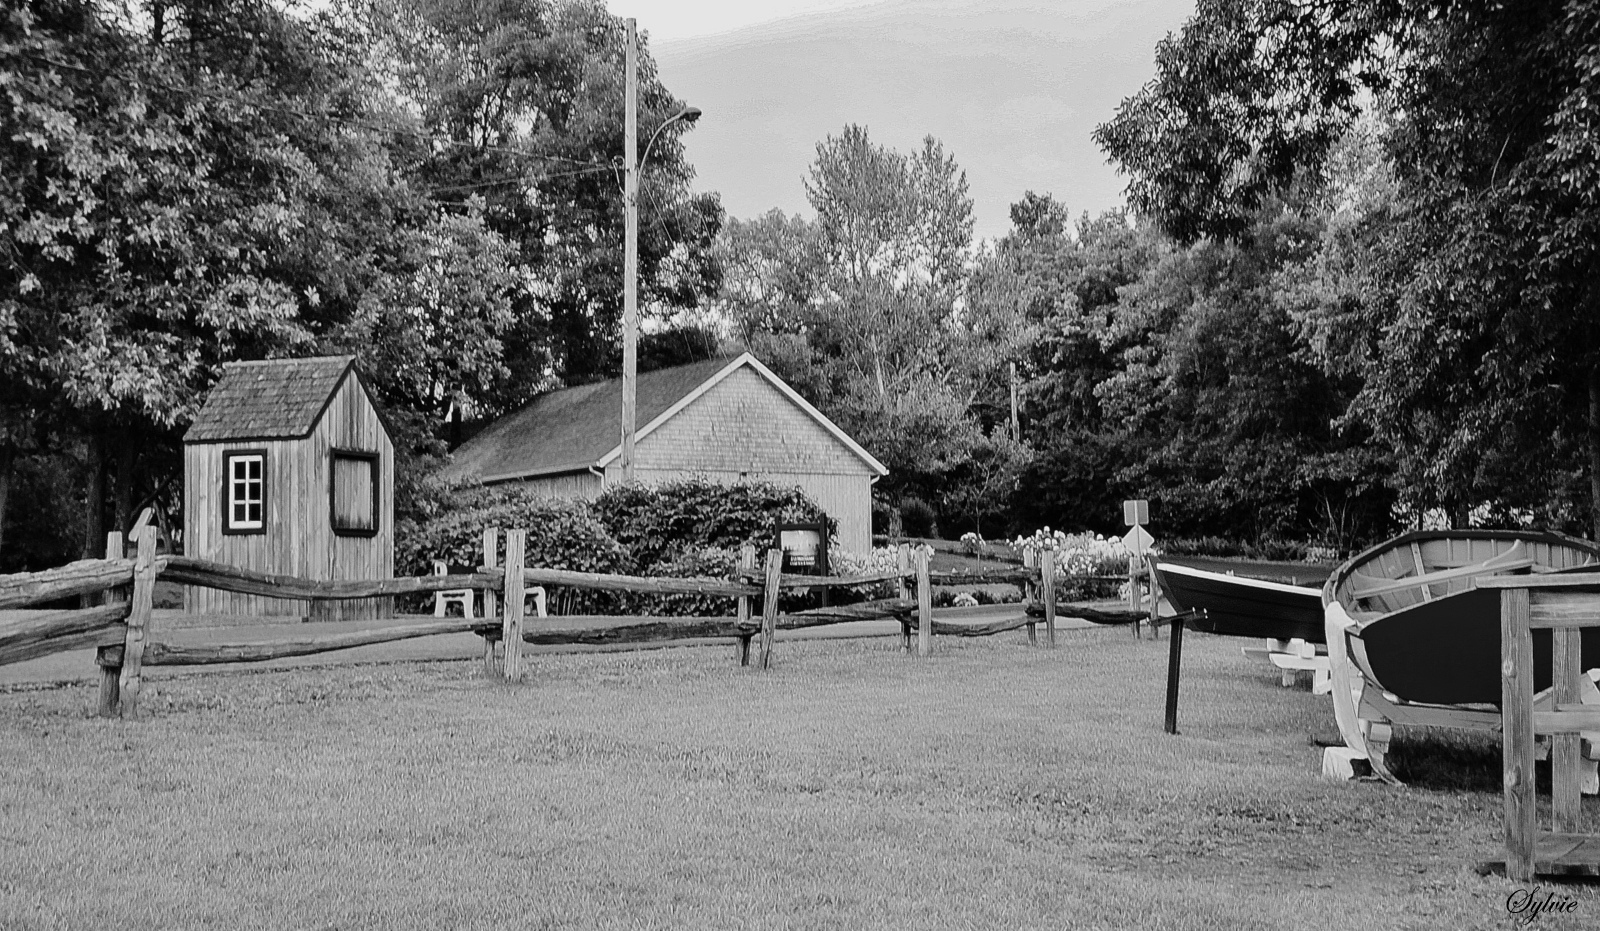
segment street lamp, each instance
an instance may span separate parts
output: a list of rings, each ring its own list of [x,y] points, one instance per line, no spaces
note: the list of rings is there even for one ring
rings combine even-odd
[[[643,158],[635,158],[637,135],[637,30],[635,19],[629,17],[626,21],[625,160],[625,249],[623,330],[622,429],[620,470],[623,483],[631,482],[633,477],[636,430],[637,339],[639,326],[637,285],[638,273],[638,195],[639,173],[655,142],[666,128],[676,122],[694,123],[702,113],[698,108],[687,106],[663,122],[648,139]]]

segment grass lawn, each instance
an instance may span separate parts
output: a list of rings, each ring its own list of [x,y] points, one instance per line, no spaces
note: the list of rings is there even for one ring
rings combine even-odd
[[[1117,629],[1064,635],[1057,651],[1026,648],[1019,634],[969,643],[945,639],[927,662],[900,654],[893,639],[781,644],[769,674],[736,668],[726,648],[533,657],[523,686],[486,681],[475,663],[394,664],[171,678],[147,684],[139,723],[90,718],[94,695],[87,686],[0,693],[0,925],[9,931],[93,928],[759,928],[832,929],[1063,928],[1345,929],[1517,927],[1504,908],[1513,883],[1474,875],[1471,863],[1500,853],[1501,801],[1493,789],[1453,790],[1323,782],[1311,736],[1334,732],[1329,699],[1278,687],[1276,670],[1241,658],[1237,640],[1189,636],[1180,737],[1160,732],[1167,641],[1140,642]],[[1600,888],[1544,886],[1578,898],[1576,913],[1538,917],[1539,929],[1600,926]]]

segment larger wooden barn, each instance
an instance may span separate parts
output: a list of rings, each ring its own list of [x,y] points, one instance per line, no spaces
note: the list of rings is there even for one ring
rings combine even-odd
[[[394,449],[390,432],[348,356],[229,363],[185,436],[185,554],[256,571],[317,580],[389,579],[393,573]],[[305,602],[234,594],[190,586],[186,594],[187,611],[204,614],[308,615],[316,621],[378,617],[388,606],[383,599],[312,603],[308,612]]]
[[[637,384],[637,439],[634,478],[649,484],[700,477],[723,482],[762,481],[798,486],[838,522],[840,545],[861,553],[871,547],[871,487],[887,468],[749,353],[731,359],[721,359],[639,374]],[[553,497],[594,497],[620,480],[621,381],[615,380],[551,392],[495,422],[457,449],[445,475],[489,483],[524,482]]]

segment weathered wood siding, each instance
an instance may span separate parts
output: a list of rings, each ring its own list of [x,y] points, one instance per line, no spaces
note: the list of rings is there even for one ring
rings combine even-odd
[[[347,376],[308,438],[284,440],[245,440],[185,445],[185,554],[253,570],[319,580],[393,578],[394,450],[360,380]],[[336,448],[377,453],[378,501],[377,532],[370,536],[335,536],[331,525],[332,451]],[[374,618],[389,611],[388,599],[317,603],[315,611],[306,602],[241,595],[192,586],[186,591],[186,609],[192,613],[279,615],[315,615],[315,619]],[[265,534],[224,534],[224,457],[229,451],[265,449],[266,479]]]
[[[569,474],[521,480],[510,484],[517,484],[532,490],[536,494],[552,497],[593,499],[603,491],[601,476],[588,472]]]
[[[798,486],[839,523],[839,544],[858,553],[871,549],[871,467],[757,372],[743,366],[637,442],[635,479],[655,484],[698,477],[727,482],[762,481]],[[606,469],[607,484],[620,480],[620,466],[614,460]]]

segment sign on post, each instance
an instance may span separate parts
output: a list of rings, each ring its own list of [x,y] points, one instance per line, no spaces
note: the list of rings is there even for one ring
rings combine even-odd
[[[1130,499],[1123,502],[1125,525],[1132,527],[1139,527],[1149,522],[1148,499]]]
[[[1152,535],[1141,526],[1136,524],[1122,537],[1124,545],[1135,559],[1143,558],[1155,541]]]

